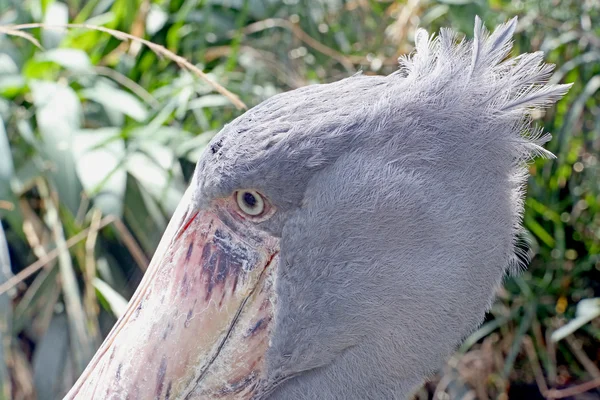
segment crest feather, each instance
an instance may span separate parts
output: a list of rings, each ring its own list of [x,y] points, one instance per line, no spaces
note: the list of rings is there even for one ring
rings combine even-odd
[[[548,107],[564,96],[572,84],[561,85],[555,84],[547,84],[555,65],[543,63],[543,52],[528,53],[512,58],[507,58],[512,48],[512,38],[517,26],[517,17],[499,26],[490,34],[479,17],[475,17],[474,38],[470,41],[457,41],[457,34],[450,29],[441,29],[437,37],[431,36],[423,29],[419,29],[415,36],[415,52],[410,56],[400,58],[400,75],[414,82],[421,94],[434,93],[442,103],[451,102],[454,108],[451,114],[462,118],[461,111],[485,117],[487,123],[492,124],[502,120],[513,127],[507,131],[505,139],[520,144],[511,150],[519,160],[530,160],[533,154],[547,156],[551,154],[540,147],[551,136],[541,134],[532,128],[531,111]],[[527,132],[536,131],[535,141]]]
[[[528,173],[526,163],[536,157],[554,157],[551,153],[542,147],[552,137],[533,125],[532,112],[552,105],[566,93],[571,85],[548,84],[554,65],[544,63],[542,52],[509,57],[513,42],[512,38],[517,26],[517,17],[500,25],[490,34],[479,17],[475,17],[473,40],[458,41],[456,33],[449,29],[442,29],[437,37],[430,36],[426,31],[421,29],[417,32],[415,51],[411,56],[400,58],[400,76],[404,77],[403,93],[411,100],[412,107],[427,116],[425,120],[428,127],[447,137],[453,142],[461,144],[461,151],[477,149],[471,157],[485,157],[480,164],[498,171],[506,171],[513,199],[513,249],[508,261],[510,271],[518,270],[525,260],[524,253],[519,244],[521,240],[524,190]]]

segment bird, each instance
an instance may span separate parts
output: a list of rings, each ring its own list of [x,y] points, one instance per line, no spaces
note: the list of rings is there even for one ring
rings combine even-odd
[[[387,76],[359,74],[331,83],[310,85],[270,97],[226,125],[203,150],[189,186],[165,232],[148,269],[130,304],[65,399],[243,399],[266,400],[341,399],[406,399],[436,372],[464,339],[481,324],[506,276],[524,269],[528,253],[522,247],[524,196],[531,159],[552,156],[543,146],[551,137],[535,124],[532,114],[559,101],[571,85],[547,83],[554,66],[544,62],[543,52],[511,56],[512,39],[518,23],[515,17],[489,32],[477,16],[471,40],[446,27],[433,36],[421,28],[415,32],[415,51],[399,59],[399,69]]]

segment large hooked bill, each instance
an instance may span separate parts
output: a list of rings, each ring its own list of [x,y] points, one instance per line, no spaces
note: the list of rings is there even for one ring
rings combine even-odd
[[[258,392],[265,373],[265,353],[268,347],[270,323],[273,318],[273,279],[278,253],[278,239],[249,225],[228,217],[228,211],[224,203],[214,202],[209,209],[193,210],[188,190],[171,221],[147,272],[127,308],[65,400],[226,399],[250,399]]]

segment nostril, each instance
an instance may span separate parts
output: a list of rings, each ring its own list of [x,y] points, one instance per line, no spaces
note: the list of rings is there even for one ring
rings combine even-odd
[[[212,154],[215,154],[221,149],[222,145],[222,138],[211,145],[211,150]]]

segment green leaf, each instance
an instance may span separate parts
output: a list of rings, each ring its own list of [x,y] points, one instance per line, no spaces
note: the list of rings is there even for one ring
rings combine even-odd
[[[10,145],[2,118],[0,117],[0,200],[7,200],[12,198],[11,183],[14,177],[14,167]]]
[[[169,18],[169,15],[158,6],[155,4],[153,4],[150,9],[146,18],[146,31],[148,35],[152,36],[162,29]]]
[[[69,11],[67,4],[57,2],[53,2],[46,10],[43,23],[49,25],[63,25],[68,23]],[[58,47],[66,34],[66,30],[58,29],[44,29],[42,32],[42,44],[44,48],[49,49]]]
[[[72,381],[77,375],[73,368],[72,356],[72,352],[69,346],[68,323],[68,319],[64,312],[53,317],[47,330],[42,338],[37,344],[33,357],[33,375],[34,379],[33,383],[36,390],[38,400],[50,400],[61,399],[66,393],[70,387]]]
[[[46,220],[48,225],[52,231],[54,241],[59,252],[58,259],[59,270],[63,297],[68,318],[68,327],[70,347],[73,354],[74,368],[77,373],[81,373],[84,369],[91,359],[97,347],[95,342],[99,339],[93,336],[87,328],[87,317],[84,310],[78,284],[77,283],[76,273],[71,256],[67,247],[63,228],[58,211],[54,205],[53,200],[49,198],[49,193],[41,186],[39,187],[40,195],[46,205]]]
[[[102,105],[105,109],[126,115],[140,122],[144,121],[148,116],[148,111],[145,105],[136,97],[131,94],[112,85],[106,80],[99,80],[93,88],[82,90],[80,94],[85,98],[96,102]]]
[[[19,68],[15,61],[14,61],[12,57],[5,53],[0,53],[0,76],[2,76],[8,74],[16,74],[19,72]]]
[[[77,73],[81,73],[83,72],[88,73],[93,72],[93,66],[87,54],[80,50],[75,49],[57,48],[59,49],[50,50],[43,53],[39,56],[39,60],[44,61],[51,61],[65,68]]]
[[[543,242],[547,247],[552,249],[555,245],[555,241],[553,237],[547,232],[541,224],[540,224],[533,218],[526,216],[524,222],[525,227],[530,230],[532,234]]]
[[[172,151],[168,147],[153,143],[140,143],[141,151],[129,155],[127,162],[127,168],[130,174],[135,177],[146,190],[160,206],[163,211],[169,215],[173,214],[184,192],[186,187],[180,167],[176,160]]]
[[[13,321],[13,334],[16,335],[22,330],[28,327],[31,322],[35,320],[36,315],[41,317],[42,321],[47,316],[53,314],[60,292],[60,287],[56,281],[59,270],[55,264],[45,268],[39,272],[21,299],[15,307]]]
[[[520,310],[519,308],[514,308],[511,313],[507,316],[496,317],[496,318],[483,324],[479,329],[467,337],[459,348],[458,352],[464,354],[473,347],[476,343],[496,330],[510,321],[515,318]]]
[[[167,225],[168,220],[152,198],[135,178],[129,175],[127,182],[126,194],[123,211],[125,220],[139,241],[145,253],[150,254],[154,252]]]
[[[537,304],[533,302],[526,305],[523,317],[519,322],[519,327],[514,337],[509,351],[506,357],[502,373],[502,376],[505,381],[509,377],[521,348],[523,339],[530,328],[536,312]]]
[[[216,132],[212,131],[207,131],[200,135],[193,137],[178,144],[175,150],[175,154],[179,157],[184,157],[192,163],[196,163],[204,150],[206,146],[210,141]]]
[[[115,317],[120,318],[125,312],[127,308],[128,301],[109,285],[105,282],[98,278],[94,278],[93,283],[94,286],[100,294],[106,301],[115,315]]]
[[[136,138],[145,138],[145,140],[152,140],[152,139],[160,129],[164,128],[164,125],[171,117],[172,112],[176,109],[177,103],[178,98],[171,98],[161,109],[151,121],[143,126],[132,131],[132,134],[136,136]]]
[[[552,333],[551,337],[552,341],[556,342],[566,337],[593,320],[600,317],[600,298],[583,299],[577,304],[576,317],[572,320]]]
[[[579,33],[575,31],[568,31],[561,34],[557,37],[549,37],[545,38],[541,46],[540,45],[540,50],[546,53],[550,52],[558,47],[570,42],[577,40],[581,38]]]
[[[428,26],[434,21],[443,16],[447,14],[449,10],[449,6],[445,4],[441,4],[433,7],[428,10],[421,18],[421,26]]]
[[[0,53],[0,95],[1,95],[7,98],[11,98],[17,95],[25,87],[26,83],[24,77],[19,72],[19,67],[13,59],[8,54]]]
[[[85,191],[93,200],[95,205],[105,214],[111,214],[121,217],[126,184],[126,170],[123,164],[125,153],[125,144],[120,135],[121,131],[117,128],[105,128],[93,130],[81,130],[77,132],[74,142],[74,148],[78,173]]]
[[[213,107],[218,107],[227,106],[231,104],[229,100],[221,95],[217,95],[214,94],[202,96],[189,102],[188,106],[188,110],[199,109]]]
[[[37,81],[30,84],[36,109],[36,120],[43,141],[45,158],[50,162],[50,175],[54,186],[58,192],[59,199],[74,216],[77,212],[81,201],[82,187],[76,172],[76,166],[73,157],[73,144],[75,133],[79,130],[83,116],[82,109],[76,94],[70,87],[51,82]]]
[[[15,74],[0,74],[0,95],[1,95],[7,98],[11,98],[16,96],[24,90],[26,86],[26,82],[25,78],[21,75]]]
[[[452,5],[465,5],[474,4],[480,2],[477,0],[439,0],[440,3]]]
[[[600,90],[600,75],[596,75],[587,82],[582,92],[572,104],[569,109],[568,114],[560,132],[559,136],[562,144],[559,158],[564,158],[565,153],[568,149],[568,146],[564,146],[567,140],[573,136],[573,131],[576,123],[579,119],[585,108],[586,102]]]
[[[11,299],[8,292],[0,295],[0,400],[8,400],[11,396],[11,380],[7,364],[9,357],[12,330],[10,324],[12,317],[12,308]],[[2,225],[0,222],[0,285],[7,281],[12,277],[11,264],[6,239]]]
[[[8,138],[2,118],[0,117],[0,201],[5,202],[0,205],[0,217],[8,222],[11,227],[19,230],[22,225],[22,218],[20,214],[17,210],[17,198],[14,194],[13,187],[16,181],[12,155]]]
[[[556,71],[550,79],[550,83],[558,83],[570,72],[574,69],[580,66],[585,64],[598,63],[600,60],[600,51],[591,51],[575,57],[568,61],[562,64]]]

